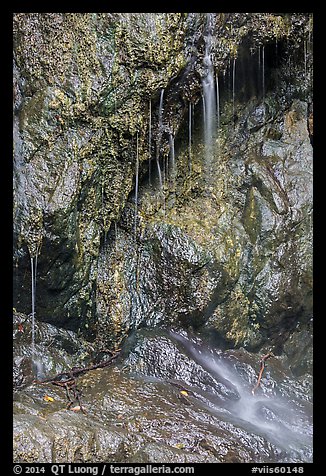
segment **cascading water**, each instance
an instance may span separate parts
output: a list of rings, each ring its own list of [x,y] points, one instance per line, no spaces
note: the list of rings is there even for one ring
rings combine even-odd
[[[260,389],[260,393],[253,396],[252,391],[253,386],[256,382],[256,373],[249,364],[242,363],[234,358],[230,359],[220,351],[210,351],[178,334],[171,332],[171,336],[185,348],[188,354],[217,380],[237,392],[239,398],[222,401],[210,395],[205,406],[209,411],[235,426],[263,438],[277,447],[284,453],[290,462],[310,461],[312,457],[312,405],[307,402],[303,402],[295,392],[283,391],[276,386],[265,390]]]
[[[41,360],[37,357],[35,341],[35,331],[36,325],[35,318],[36,310],[35,312],[36,294],[36,282],[37,272],[38,258],[40,246],[40,242],[38,242],[36,248],[31,246],[29,250],[30,256],[31,282],[31,355],[33,370],[36,377],[38,378],[44,374],[44,365]]]
[[[214,147],[216,128],[216,103],[214,77],[214,68],[211,57],[213,24],[213,15],[210,13],[206,13],[206,20],[205,48],[205,54],[203,63],[204,67],[204,71],[202,79],[203,97],[204,134],[205,160],[205,172],[207,187],[210,188],[214,150],[213,145]]]

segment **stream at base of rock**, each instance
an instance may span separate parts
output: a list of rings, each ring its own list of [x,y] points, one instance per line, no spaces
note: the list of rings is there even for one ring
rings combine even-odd
[[[261,355],[248,352],[242,348],[224,351],[204,345],[202,339],[188,332],[141,329],[132,334],[125,344],[116,363],[110,367],[91,371],[77,379],[85,414],[74,407],[75,411],[67,409],[67,399],[64,389],[48,384],[35,384],[31,350],[28,344],[29,326],[25,320],[24,333],[17,331],[15,336],[16,374],[22,376],[16,382],[14,397],[14,462],[50,462],[55,463],[118,462],[123,463],[172,462],[176,463],[231,462],[283,463],[312,461],[312,395],[311,376],[308,372],[296,378],[292,373],[284,356],[276,356],[268,360],[260,385],[254,396],[252,390],[257,381]],[[84,358],[85,363],[94,358],[93,349],[70,331],[57,331],[52,325],[37,323],[35,352],[43,361],[43,378],[67,370]],[[20,327],[23,318],[20,314],[16,319],[16,325]],[[79,347],[80,353],[76,355],[74,345]],[[50,345],[55,339],[57,349]]]

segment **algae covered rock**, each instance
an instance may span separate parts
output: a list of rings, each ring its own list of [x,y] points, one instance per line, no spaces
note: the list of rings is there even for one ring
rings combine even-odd
[[[184,62],[183,43],[185,18],[180,14],[62,14],[21,14],[14,15],[14,55],[15,106],[14,129],[15,146],[14,165],[15,182],[14,199],[14,237],[16,267],[15,306],[24,311],[28,310],[29,256],[38,257],[39,293],[39,318],[75,329],[80,327],[84,330],[94,318],[95,277],[91,270],[98,256],[102,236],[109,230],[111,222],[119,217],[133,185],[135,154],[135,137],[137,130],[140,137],[140,160],[148,159],[148,147],[145,143],[149,97],[155,96],[158,86],[165,83],[180,71]],[[153,49],[147,47],[149,37]]]
[[[299,14],[104,13],[68,14],[16,13],[14,21],[14,306],[27,314],[30,310],[31,262],[36,270],[36,318],[79,331],[104,345],[118,347],[131,330],[143,325],[176,325],[206,329],[227,344],[258,348],[267,340],[276,343],[294,329],[296,322],[311,316],[311,200],[312,22],[309,15]],[[215,78],[219,80],[219,128],[212,152],[210,173],[206,170],[201,93],[207,43],[209,38]],[[139,192],[135,203],[136,167]]]

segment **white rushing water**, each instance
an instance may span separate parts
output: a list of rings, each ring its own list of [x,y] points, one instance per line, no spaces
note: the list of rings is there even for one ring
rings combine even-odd
[[[291,460],[300,461],[300,458],[311,458],[312,448],[312,409],[311,404],[302,401],[294,388],[292,393],[290,386],[287,392],[289,396],[285,396],[274,380],[270,378],[270,389],[266,382],[268,375],[267,369],[264,375],[265,386],[253,395],[252,390],[257,380],[257,375],[259,368],[254,369],[247,363],[235,359],[231,359],[221,351],[210,351],[201,347],[178,334],[172,333],[173,337],[182,344],[192,358],[212,375],[216,380],[227,384],[231,390],[236,390],[239,396],[239,400],[230,400],[225,402],[218,400],[206,408],[223,420],[265,439],[287,454]]]
[[[205,45],[204,68],[204,73],[202,78],[203,98],[204,133],[205,159],[205,172],[207,185],[209,186],[211,178],[214,150],[213,146],[215,141],[216,127],[216,99],[215,92],[214,69],[211,56],[212,44],[212,40],[213,18],[212,13],[207,13],[206,20],[207,18],[206,24]]]

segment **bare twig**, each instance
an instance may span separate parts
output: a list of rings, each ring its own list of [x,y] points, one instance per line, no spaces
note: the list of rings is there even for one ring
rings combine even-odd
[[[40,380],[34,380],[34,383],[39,384],[43,384],[50,383],[54,385],[65,389],[67,398],[69,402],[67,408],[70,409],[76,400],[78,402],[80,409],[83,413],[87,413],[86,412],[82,405],[81,398],[81,392],[77,386],[76,377],[80,376],[89,371],[94,370],[100,368],[104,368],[110,365],[118,356],[120,352],[117,352],[108,359],[97,364],[92,365],[87,367],[74,367],[70,370],[66,372],[62,372],[52,377]]]
[[[254,396],[255,392],[260,385],[261,379],[264,371],[265,365],[265,361],[271,357],[272,357],[275,355],[271,352],[269,352],[269,353],[263,356],[260,362],[260,370],[258,375],[258,379],[256,384],[252,390],[252,393]]]

